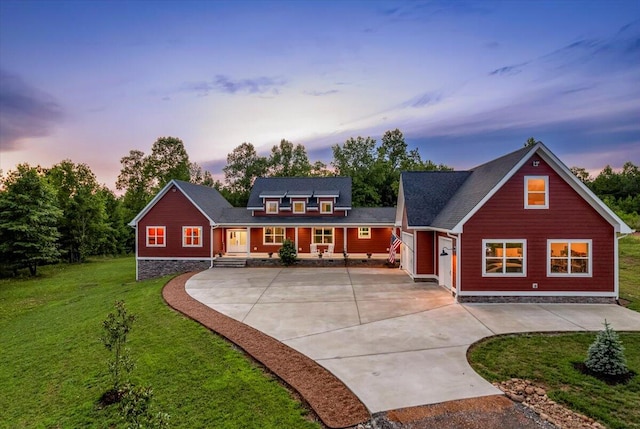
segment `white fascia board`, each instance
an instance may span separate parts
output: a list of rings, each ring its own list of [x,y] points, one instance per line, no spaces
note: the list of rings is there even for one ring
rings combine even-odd
[[[247,210],[264,210],[264,206],[258,206],[256,207],[247,207]]]
[[[254,227],[258,228],[269,227],[290,227],[288,228],[297,227],[301,228],[324,227],[329,227],[338,228],[345,227],[349,228],[364,227],[385,227],[392,228],[394,223],[383,222],[342,223],[336,223],[318,222],[306,224],[294,223],[249,223],[233,223],[225,222],[227,223],[217,225],[220,227]]]
[[[397,227],[402,225],[404,209],[405,209],[405,200],[404,196],[403,185],[402,174],[401,174],[399,182],[398,196],[396,209],[395,224]]]

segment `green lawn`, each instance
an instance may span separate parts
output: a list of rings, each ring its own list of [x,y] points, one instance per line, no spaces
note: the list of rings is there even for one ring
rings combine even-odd
[[[619,240],[620,260],[620,297],[630,302],[628,307],[636,311],[640,312],[640,236],[635,235],[625,237]]]
[[[573,367],[573,362],[582,362],[586,357],[588,347],[596,337],[595,333],[573,333],[553,335],[537,334],[495,337],[482,341],[471,348],[468,354],[469,361],[474,369],[485,378],[491,381],[502,381],[511,378],[518,378],[534,380],[546,386],[548,397],[567,406],[575,411],[589,416],[612,428],[640,428],[640,376],[636,376],[628,384],[611,386],[593,377],[583,375]],[[619,333],[625,349],[629,368],[640,374],[640,333]]]
[[[475,345],[470,349],[468,356],[470,363],[479,374],[491,381],[502,381],[514,377],[534,380],[547,386],[549,397],[578,412],[596,419],[610,428],[640,428],[640,375],[636,376],[626,385],[610,386],[592,377],[586,376],[574,369],[573,363],[584,361],[588,348],[595,338],[595,333],[576,333],[572,334],[551,335],[539,334],[506,336],[490,338]],[[640,311],[640,236],[629,236],[620,240],[620,297],[630,301],[628,307],[636,311]],[[629,368],[640,374],[640,333],[619,333],[625,347]]]
[[[0,428],[34,428],[121,427],[116,406],[99,409],[97,399],[110,386],[106,365],[108,354],[100,342],[101,323],[112,309],[115,300],[124,299],[129,311],[138,317],[129,338],[129,346],[137,365],[132,374],[132,382],[153,386],[155,406],[171,415],[171,427],[180,428],[210,427],[221,428],[319,428],[305,417],[306,412],[279,383],[253,364],[231,345],[194,322],[170,310],[162,301],[161,290],[168,278],[135,283],[133,257],[95,261],[82,265],[62,265],[44,268],[37,279],[0,280]]]

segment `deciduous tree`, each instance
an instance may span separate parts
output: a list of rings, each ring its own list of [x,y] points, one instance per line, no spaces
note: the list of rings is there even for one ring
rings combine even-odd
[[[266,158],[258,155],[253,144],[245,142],[234,149],[227,157],[227,164],[223,169],[225,176],[225,183],[231,198],[231,203],[236,206],[245,206],[248,200],[249,194],[255,178],[265,176],[267,171],[267,162]]]

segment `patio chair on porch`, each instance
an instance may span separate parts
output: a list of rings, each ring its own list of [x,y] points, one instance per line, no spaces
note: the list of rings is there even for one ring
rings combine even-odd
[[[328,256],[330,256],[332,255],[334,250],[334,246],[333,244],[329,244],[327,247],[327,248],[324,253]]]
[[[317,244],[310,244],[310,253],[314,255],[317,255],[319,253],[318,249]]]

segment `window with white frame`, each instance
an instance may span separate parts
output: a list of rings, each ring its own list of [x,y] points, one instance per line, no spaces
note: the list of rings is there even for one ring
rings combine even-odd
[[[166,247],[166,226],[146,226],[146,247]]]
[[[334,230],[333,228],[313,228],[313,244],[333,244],[333,240]]]
[[[264,227],[263,230],[264,239],[263,240],[264,244],[283,244],[285,237],[285,227]]]
[[[525,197],[524,204],[526,209],[548,209],[549,205],[548,176],[525,176],[524,183],[525,188],[524,191]]]
[[[202,227],[196,226],[186,226],[182,228],[182,243],[183,247],[202,247],[203,243],[202,242]]]
[[[320,213],[325,213],[323,214],[332,213],[333,211],[333,202],[329,201],[321,201],[320,204]]]
[[[553,240],[548,240],[548,265],[547,274],[550,276],[591,276],[592,264],[592,241],[588,239],[575,239],[569,240],[555,239]]]
[[[278,202],[276,201],[267,201],[266,204],[266,213],[275,214],[279,213],[278,212]]]
[[[361,239],[370,239],[371,237],[371,231],[369,227],[359,227],[358,230],[358,238]]]
[[[293,213],[305,213],[305,202],[303,201],[295,201],[292,203],[293,209]]]
[[[511,239],[507,240],[501,239],[487,239],[483,241],[483,276],[526,276],[526,240],[520,239]]]

